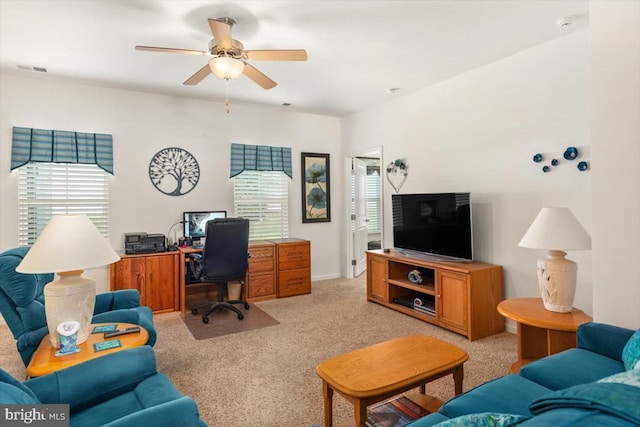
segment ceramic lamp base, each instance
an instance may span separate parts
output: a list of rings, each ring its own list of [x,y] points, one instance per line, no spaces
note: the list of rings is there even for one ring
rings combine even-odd
[[[576,286],[577,264],[574,262],[565,258],[566,253],[561,251],[550,250],[546,259],[539,260],[537,264],[539,287],[545,309],[555,312],[564,313],[572,312]]]
[[[46,317],[52,347],[60,349],[60,338],[57,329],[62,322],[76,321],[80,323],[76,344],[81,344],[87,340],[95,304],[95,281],[81,276],[82,270],[59,273],[59,278],[46,285],[44,289]]]

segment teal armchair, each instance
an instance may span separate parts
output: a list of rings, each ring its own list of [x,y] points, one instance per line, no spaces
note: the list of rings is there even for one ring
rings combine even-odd
[[[0,312],[12,333],[19,353],[25,365],[29,364],[32,356],[42,340],[49,333],[46,322],[45,305],[43,290],[45,285],[54,279],[54,274],[24,274],[14,271],[28,251],[30,247],[19,247],[0,253]],[[145,328],[149,334],[148,345],[154,345],[156,340],[156,332],[153,321],[153,315],[150,308],[140,306],[140,296],[137,290],[129,289],[119,291],[97,294],[92,323],[130,323],[139,325]]]
[[[201,420],[196,403],[189,397],[182,395],[174,386],[167,376],[156,371],[156,359],[152,348],[147,345],[110,354],[40,377],[20,382],[0,368],[0,403],[28,405],[33,404],[69,404],[70,426],[83,427],[103,426],[116,427],[138,427],[144,425],[158,427],[207,427],[206,423]]]

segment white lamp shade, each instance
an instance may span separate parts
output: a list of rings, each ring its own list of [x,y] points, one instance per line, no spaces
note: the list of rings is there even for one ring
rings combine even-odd
[[[243,72],[245,64],[240,60],[231,57],[225,56],[221,56],[213,58],[209,61],[209,66],[212,72],[216,76],[221,79],[234,79],[240,76]]]
[[[86,215],[61,215],[52,217],[47,225],[16,269],[19,273],[54,273],[88,269],[108,265],[121,259]]]
[[[545,207],[539,213],[519,243],[519,246],[529,248],[566,251],[567,250],[585,250],[591,248],[591,239],[589,235],[569,209],[565,207]]]

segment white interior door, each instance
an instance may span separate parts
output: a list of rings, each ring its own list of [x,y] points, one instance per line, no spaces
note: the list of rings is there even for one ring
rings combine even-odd
[[[353,261],[354,259],[354,277],[358,276],[364,272],[366,268],[366,252],[368,243],[367,214],[367,202],[366,197],[367,193],[366,182],[367,166],[365,161],[361,159],[353,158],[354,184],[354,247]]]

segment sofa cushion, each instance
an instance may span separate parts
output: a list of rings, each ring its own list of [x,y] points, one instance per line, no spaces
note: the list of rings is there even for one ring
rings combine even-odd
[[[627,342],[623,350],[622,354],[622,358],[624,365],[627,370],[633,369],[640,366],[638,363],[640,360],[640,329],[638,329]]]
[[[551,390],[515,374],[511,374],[483,384],[448,401],[440,408],[439,412],[448,417],[453,418],[464,415],[482,412],[492,412],[519,415],[530,415],[529,408],[530,402],[541,396],[548,394]]]
[[[526,365],[520,369],[519,375],[552,390],[559,390],[579,384],[589,383],[614,374],[624,371],[623,363],[597,353],[581,349],[570,349],[563,352],[548,356]]]

